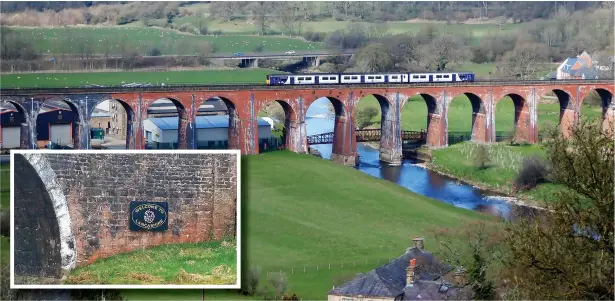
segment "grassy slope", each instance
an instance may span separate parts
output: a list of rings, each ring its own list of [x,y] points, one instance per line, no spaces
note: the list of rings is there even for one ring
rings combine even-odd
[[[66,282],[68,284],[207,284],[211,285],[218,284],[232,285],[236,283],[237,260],[236,245],[233,239],[227,239],[223,241],[164,245],[142,250],[116,255],[96,262],[88,266],[77,268],[71,272]]]
[[[339,286],[341,279],[347,280],[359,272],[366,272],[392,257],[399,256],[410,245],[413,235],[428,235],[428,230],[443,227],[456,227],[465,222],[488,217],[434,200],[419,196],[390,182],[373,178],[359,171],[307,155],[299,155],[287,152],[274,152],[256,156],[244,157],[242,161],[242,218],[244,267],[259,265],[266,271],[285,271],[289,280],[289,291],[296,292],[303,299],[323,299],[334,283]],[[151,296],[146,291],[129,293],[131,300],[147,299]],[[232,292],[216,292],[215,298],[239,298]],[[436,243],[427,236],[426,249],[436,250]],[[200,293],[194,292],[193,298],[200,298]],[[307,273],[302,273],[303,266],[307,266]],[[328,263],[332,263],[332,271],[328,270]],[[316,265],[320,266],[320,271],[316,272]],[[352,266],[355,259],[358,266]],[[362,264],[367,259],[368,265]],[[293,267],[295,274],[290,274]]]
[[[239,36],[205,36],[182,34],[172,30],[153,28],[131,27],[100,27],[81,26],[77,27],[53,28],[12,28],[26,39],[34,43],[36,49],[44,53],[70,53],[75,54],[79,53],[79,47],[73,41],[85,39],[93,48],[95,53],[104,53],[106,47],[104,41],[106,40],[111,53],[117,53],[121,41],[127,44],[127,50],[135,50],[142,55],[146,55],[149,50],[155,47],[161,50],[163,54],[195,54],[198,50],[200,45],[207,43],[215,44],[219,53],[250,52],[258,45],[262,45],[265,52],[295,50],[316,50],[322,48],[322,44],[296,39],[277,37]]]
[[[77,87],[89,84],[112,85],[118,85],[124,82],[129,83],[135,82],[157,84],[163,83],[168,84],[230,84],[249,83],[264,84],[267,73],[268,74],[281,72],[267,69],[234,69],[232,70],[216,70],[182,71],[149,72],[145,71],[129,72],[101,72],[79,73],[44,73],[22,74],[4,74],[0,75],[0,84],[2,88],[7,88],[18,87],[22,88],[33,87]]]
[[[5,192],[0,192],[0,210],[9,210],[10,200],[10,192],[8,189],[10,188],[10,164],[0,164],[0,186],[2,190],[7,189]]]

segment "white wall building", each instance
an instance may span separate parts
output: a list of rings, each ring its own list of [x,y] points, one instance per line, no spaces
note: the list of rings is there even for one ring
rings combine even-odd
[[[209,146],[209,147],[220,146],[228,142],[228,131],[229,119],[228,115],[214,115],[210,116],[196,116],[196,137],[198,148]],[[179,121],[178,117],[162,117],[160,118],[151,118],[144,120],[144,126],[143,131],[147,143],[174,144],[175,149],[177,146]],[[272,138],[270,124],[261,118],[258,118],[259,140]]]

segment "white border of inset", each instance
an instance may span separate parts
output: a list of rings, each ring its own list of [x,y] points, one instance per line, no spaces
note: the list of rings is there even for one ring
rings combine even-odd
[[[241,155],[240,150],[10,150],[10,157],[10,234],[12,239],[10,241],[10,288],[13,289],[240,289],[241,287],[241,179]],[[19,285],[14,283],[14,229],[14,166],[14,154],[32,154],[30,153],[43,154],[41,153],[52,154],[232,154],[236,155],[237,165],[237,179],[236,183],[237,187],[236,216],[236,253],[237,279],[236,284],[230,285],[178,285],[174,284],[162,285],[58,285]]]

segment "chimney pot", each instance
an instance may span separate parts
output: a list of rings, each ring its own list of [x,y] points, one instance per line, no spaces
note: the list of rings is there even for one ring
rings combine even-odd
[[[416,278],[415,274],[417,269],[416,263],[416,259],[411,259],[410,262],[409,266],[406,269],[407,275],[406,282],[406,286],[412,287],[415,282],[416,282]]]
[[[421,251],[425,250],[424,249],[424,238],[420,237],[415,237],[413,240],[413,246]]]

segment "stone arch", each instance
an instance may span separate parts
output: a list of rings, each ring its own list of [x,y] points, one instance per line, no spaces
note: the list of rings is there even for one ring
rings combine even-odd
[[[228,149],[241,149],[240,133],[239,132],[243,123],[239,116],[238,111],[234,102],[230,99],[226,97],[217,95],[213,95],[204,97],[196,104],[195,108],[192,113],[193,115],[193,119],[195,120],[198,113],[198,109],[209,101],[216,98],[220,99],[225,105],[227,109],[228,117],[229,121],[228,128]],[[196,145],[197,141],[192,142]],[[194,140],[197,138],[192,138]]]
[[[73,100],[68,97],[58,97],[44,100],[33,117],[37,120],[36,124],[38,125],[38,118],[40,111],[44,105],[46,103],[54,101],[58,102],[62,102],[68,105],[71,110],[76,116],[71,128],[72,132],[71,138],[72,138],[73,149],[81,149],[82,144],[82,140],[84,136],[84,126],[86,123],[86,114]],[[89,135],[85,134],[86,140]],[[34,141],[38,141],[37,137]],[[89,112],[87,116],[89,117]]]
[[[77,258],[75,237],[73,233],[69,211],[66,197],[53,169],[42,153],[33,152],[14,155],[15,181],[25,185],[15,185],[14,205],[15,215],[15,227],[13,235],[15,242],[15,273],[38,276],[59,278],[76,266]]]
[[[416,95],[420,96],[424,101],[427,107],[427,114],[426,119],[427,119],[425,131],[427,136],[426,139],[426,144],[429,146],[436,147],[443,146],[445,142],[444,137],[445,134],[441,128],[443,120],[442,115],[442,106],[438,105],[438,101],[435,97],[428,93],[417,93]],[[405,106],[409,101],[407,98],[402,104],[401,108],[400,117],[400,124],[402,124],[403,119],[403,115],[402,113]]]
[[[480,96],[470,92],[465,92],[460,94],[453,97],[447,104],[447,109],[446,118],[447,122],[446,127],[447,139],[448,137],[449,128],[448,115],[450,110],[450,106],[455,98],[462,95],[466,96],[469,100],[471,105],[472,111],[471,138],[472,141],[486,142],[489,141],[489,136],[488,134],[486,108],[484,103]]]
[[[36,139],[35,135],[36,131],[35,125],[32,119],[26,110],[22,105],[17,102],[10,100],[3,100],[3,103],[13,105],[21,117],[20,136],[20,149],[36,148]]]
[[[508,97],[512,100],[514,107],[513,134],[513,139],[517,141],[535,142],[535,138],[533,134],[536,131],[532,128],[531,121],[530,112],[528,103],[524,97],[519,94],[515,93],[509,93],[502,96],[497,102],[494,109],[497,110],[497,105],[501,103],[504,97]],[[495,131],[499,130],[494,125]],[[493,115],[495,116],[495,110]]]
[[[94,111],[98,105],[105,101],[116,101],[122,106],[126,113],[126,124],[123,126],[126,126],[126,149],[135,149],[135,140],[133,136],[135,131],[133,122],[136,120],[136,115],[132,107],[125,101],[121,99],[117,98],[108,98],[106,99],[102,99],[96,102],[89,110],[89,112],[87,112],[88,120],[90,120],[92,115]]]
[[[396,110],[391,108],[391,104],[388,98],[380,94],[372,93],[368,94],[363,94],[359,100],[355,105],[356,108],[363,99],[367,96],[373,96],[376,100],[380,108],[381,117],[380,124],[380,159],[391,164],[396,165],[401,164],[401,149],[402,141],[400,125]],[[352,120],[356,120],[357,116],[357,110],[355,108]]]
[[[282,143],[284,147],[295,152],[300,153],[302,152],[299,130],[305,133],[305,125],[299,123],[299,117],[295,109],[285,100],[277,99],[275,100],[270,100],[262,102],[259,111],[254,113],[258,116],[263,109],[272,104],[275,103],[279,104],[284,113],[284,128],[282,132]],[[258,143],[258,153],[265,149],[264,145],[261,141],[259,130],[255,130],[255,139]],[[301,129],[298,127],[304,127]]]
[[[560,130],[566,133],[570,130],[570,127],[576,124],[576,119],[575,106],[573,100],[568,92],[560,89],[553,89],[552,92],[557,96],[560,107],[559,121],[558,123]]]
[[[601,88],[597,88],[590,91],[596,91],[599,96],[601,100],[601,105],[602,113],[601,115],[602,129],[609,134],[613,135],[614,131],[615,117],[615,103],[613,103],[613,93],[606,89]],[[578,101],[582,104],[589,95],[588,93]]]

